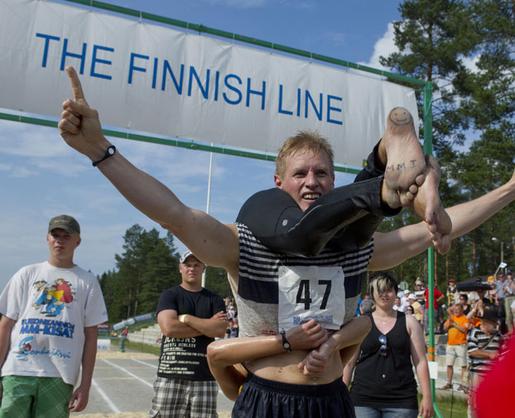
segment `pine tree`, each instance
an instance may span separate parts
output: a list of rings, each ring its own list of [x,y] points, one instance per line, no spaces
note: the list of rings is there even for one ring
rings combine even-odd
[[[440,190],[445,207],[477,197],[507,181],[512,173],[515,147],[514,122],[515,90],[513,50],[515,31],[513,2],[504,0],[406,0],[400,6],[402,20],[394,23],[396,45],[400,51],[381,59],[381,63],[394,71],[433,83],[433,135],[434,149],[442,167],[443,176]],[[452,276],[461,279],[495,270],[496,250],[490,238],[498,235],[509,244],[513,233],[513,208],[507,208],[480,228],[454,242],[450,254],[436,259],[437,274],[441,282]],[[424,264],[423,257],[418,257],[395,269],[404,280],[413,280]],[[513,245],[506,245],[505,259],[513,264]],[[410,218],[387,222],[383,229],[397,227]]]

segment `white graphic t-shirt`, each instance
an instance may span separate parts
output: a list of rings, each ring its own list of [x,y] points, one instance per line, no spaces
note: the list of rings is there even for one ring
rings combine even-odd
[[[61,377],[65,383],[76,385],[82,358],[84,343],[84,328],[101,324],[107,320],[107,312],[99,283],[94,275],[77,266],[68,269],[55,267],[47,262],[22,267],[10,280],[0,295],[0,312],[8,318],[17,321],[12,331],[9,351],[1,372],[2,376],[11,375],[47,377]]]

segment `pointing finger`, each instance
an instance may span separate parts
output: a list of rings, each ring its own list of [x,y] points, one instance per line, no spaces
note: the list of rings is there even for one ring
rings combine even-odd
[[[66,72],[70,80],[73,94],[74,100],[78,101],[82,101],[83,103],[87,103],[85,99],[84,93],[82,89],[81,83],[74,67],[70,66],[66,67]]]

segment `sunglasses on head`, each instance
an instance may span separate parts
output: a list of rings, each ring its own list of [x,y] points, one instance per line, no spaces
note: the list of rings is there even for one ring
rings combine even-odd
[[[381,344],[379,350],[379,354],[382,356],[386,357],[387,355],[388,346],[387,343],[387,339],[386,335],[381,334],[378,338],[379,343]]]

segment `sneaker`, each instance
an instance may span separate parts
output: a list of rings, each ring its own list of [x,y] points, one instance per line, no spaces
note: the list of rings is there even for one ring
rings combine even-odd
[[[453,388],[453,385],[449,383],[447,383],[439,389],[444,390],[448,390]]]
[[[457,390],[464,392],[466,394],[468,394],[468,387],[460,384],[461,385],[459,385]]]

